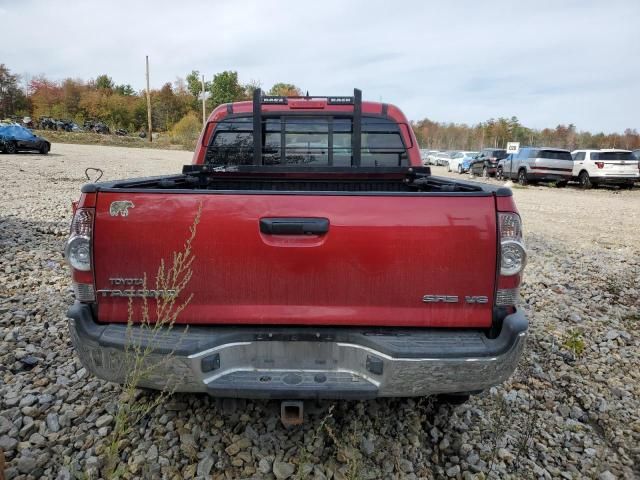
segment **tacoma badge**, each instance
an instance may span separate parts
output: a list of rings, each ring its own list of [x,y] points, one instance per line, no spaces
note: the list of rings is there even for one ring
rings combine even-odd
[[[111,216],[119,216],[119,215],[124,217],[128,216],[128,208],[134,208],[134,203],[128,200],[123,201],[115,201],[111,203],[110,207],[109,212]]]

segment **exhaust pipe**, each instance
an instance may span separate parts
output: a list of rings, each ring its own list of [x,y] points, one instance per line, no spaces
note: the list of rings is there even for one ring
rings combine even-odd
[[[281,421],[283,425],[287,428],[294,426],[301,425],[304,420],[304,405],[303,401],[281,401]]]

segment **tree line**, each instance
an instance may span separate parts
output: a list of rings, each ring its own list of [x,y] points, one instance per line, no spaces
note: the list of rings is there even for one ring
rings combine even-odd
[[[492,119],[473,125],[435,122],[428,119],[412,122],[412,126],[421,147],[436,150],[466,150],[475,151],[488,147],[505,148],[507,142],[518,142],[522,145],[537,146],[548,146],[572,150],[579,148],[619,148],[632,150],[640,148],[640,135],[636,129],[627,128],[623,133],[594,133],[586,131],[577,131],[575,124],[567,125],[561,124],[553,128],[536,129],[525,127],[515,116],[508,119],[504,118]]]
[[[29,116],[35,119],[46,117],[71,120],[81,125],[86,120],[99,120],[114,128],[123,128],[133,131],[146,129],[147,113],[145,90],[135,91],[130,84],[116,84],[110,76],[103,74],[87,81],[69,78],[56,82],[43,75],[34,76],[22,87],[19,75],[13,74],[4,64],[0,64],[0,119]],[[150,90],[153,130],[162,131],[171,130],[180,120],[190,115],[201,119],[201,101],[202,85],[200,73],[195,70],[183,77],[166,83],[159,89]],[[206,104],[208,113],[219,104],[251,99],[255,88],[260,86],[257,81],[241,85],[236,71],[224,71],[214,76],[213,80],[205,82]],[[301,90],[294,85],[286,83],[276,83],[267,92],[272,95],[301,95]]]
[[[103,74],[87,81],[69,78],[59,81],[52,80],[43,75],[33,77],[26,84],[4,64],[0,64],[0,119],[25,116],[34,118],[49,117],[72,120],[81,125],[86,120],[103,121],[112,128],[124,128],[130,131],[146,130],[146,102],[145,91],[135,91],[130,84],[116,84],[110,76]],[[426,118],[410,123],[422,148],[442,150],[477,150],[484,147],[504,147],[507,141],[519,141],[522,145],[553,146],[563,148],[615,148],[640,149],[640,136],[636,129],[627,129],[622,133],[595,133],[577,130],[574,124],[558,125],[554,128],[534,129],[522,125],[517,117],[492,119],[473,125],[437,122]],[[188,74],[151,91],[152,119],[154,130],[167,131],[175,129],[192,131],[201,127],[201,102],[202,78],[199,71],[193,70]],[[236,71],[223,71],[204,83],[208,113],[219,104],[251,99],[254,89],[261,87],[258,81],[241,84]],[[269,95],[302,95],[301,88],[289,83],[277,83],[268,90]]]

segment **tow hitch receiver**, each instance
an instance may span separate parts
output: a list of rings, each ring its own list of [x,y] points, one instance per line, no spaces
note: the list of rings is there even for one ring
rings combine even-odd
[[[303,401],[281,401],[281,422],[285,427],[289,427],[303,424],[303,416],[304,412]]]

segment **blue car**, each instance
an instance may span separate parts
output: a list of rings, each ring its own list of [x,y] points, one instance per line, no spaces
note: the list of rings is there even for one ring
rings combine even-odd
[[[478,152],[472,151],[462,151],[455,154],[450,165],[450,171],[456,171],[461,174],[469,171],[471,164],[476,156],[478,155]]]
[[[17,153],[20,151],[35,151],[45,155],[50,151],[51,145],[49,141],[42,137],[37,136],[30,130],[20,125],[14,124],[8,125],[0,125],[0,151],[11,154]]]

